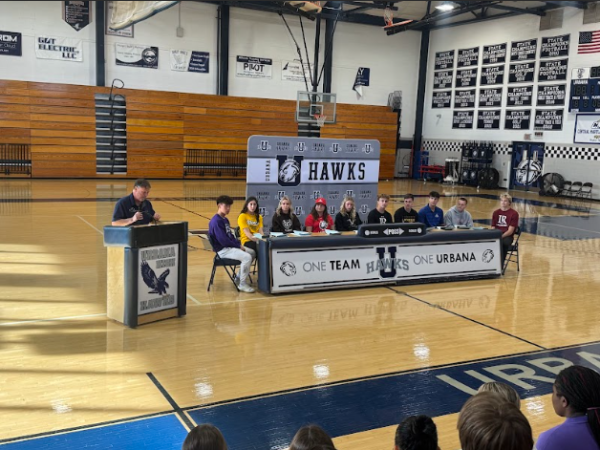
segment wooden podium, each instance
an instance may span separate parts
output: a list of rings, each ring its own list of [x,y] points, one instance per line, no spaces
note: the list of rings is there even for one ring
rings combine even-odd
[[[183,222],[125,227],[108,226],[104,227],[104,244],[107,248],[107,316],[132,328],[148,323],[173,317],[186,315],[187,276],[187,257],[188,223]]]

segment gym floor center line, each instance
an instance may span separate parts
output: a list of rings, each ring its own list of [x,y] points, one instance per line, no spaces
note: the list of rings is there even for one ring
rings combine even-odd
[[[184,412],[180,406],[179,406],[162,385],[150,371],[145,375],[147,375],[156,387],[170,404],[176,414],[182,422],[186,426],[188,430],[192,430],[195,426],[191,420]]]

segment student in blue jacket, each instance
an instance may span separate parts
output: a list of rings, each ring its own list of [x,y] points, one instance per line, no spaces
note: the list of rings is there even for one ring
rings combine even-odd
[[[419,218],[419,222],[424,224],[428,227],[444,226],[444,214],[442,209],[437,206],[440,196],[439,192],[434,191],[429,192],[429,200],[428,204],[420,210],[418,214]]]

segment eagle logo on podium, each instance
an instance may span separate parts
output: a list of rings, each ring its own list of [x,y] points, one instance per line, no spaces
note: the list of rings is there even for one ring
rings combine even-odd
[[[152,294],[166,295],[169,285],[166,281],[167,276],[170,274],[170,270],[166,269],[158,278],[154,271],[146,261],[142,261],[141,269],[141,273],[143,281],[152,290],[147,293]]]

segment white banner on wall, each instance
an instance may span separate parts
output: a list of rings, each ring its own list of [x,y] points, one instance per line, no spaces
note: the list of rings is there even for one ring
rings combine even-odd
[[[272,59],[268,58],[245,56],[238,55],[236,58],[236,77],[259,78],[272,78]]]
[[[116,43],[115,46],[116,65],[137,67],[157,69],[159,60],[159,51],[158,47],[147,46],[130,44]]]
[[[295,61],[284,60],[282,63],[282,80],[294,81],[299,82],[304,82],[306,79],[310,86],[311,74],[313,67],[312,63],[310,66],[307,63],[301,64],[300,61],[294,60]]]
[[[77,39],[61,37],[37,36],[35,44],[35,53],[37,58],[46,59],[83,62],[83,48],[81,39]]]
[[[138,283],[138,315],[145,314],[177,307],[178,289],[178,244],[172,245],[141,248],[139,252]]]
[[[595,144],[600,144],[600,115],[597,114],[593,115],[584,115],[578,114],[576,118],[574,141],[574,143]]]
[[[209,73],[209,53],[205,52],[184,50],[178,50],[172,49],[170,52],[170,68],[174,71],[186,72]]]

